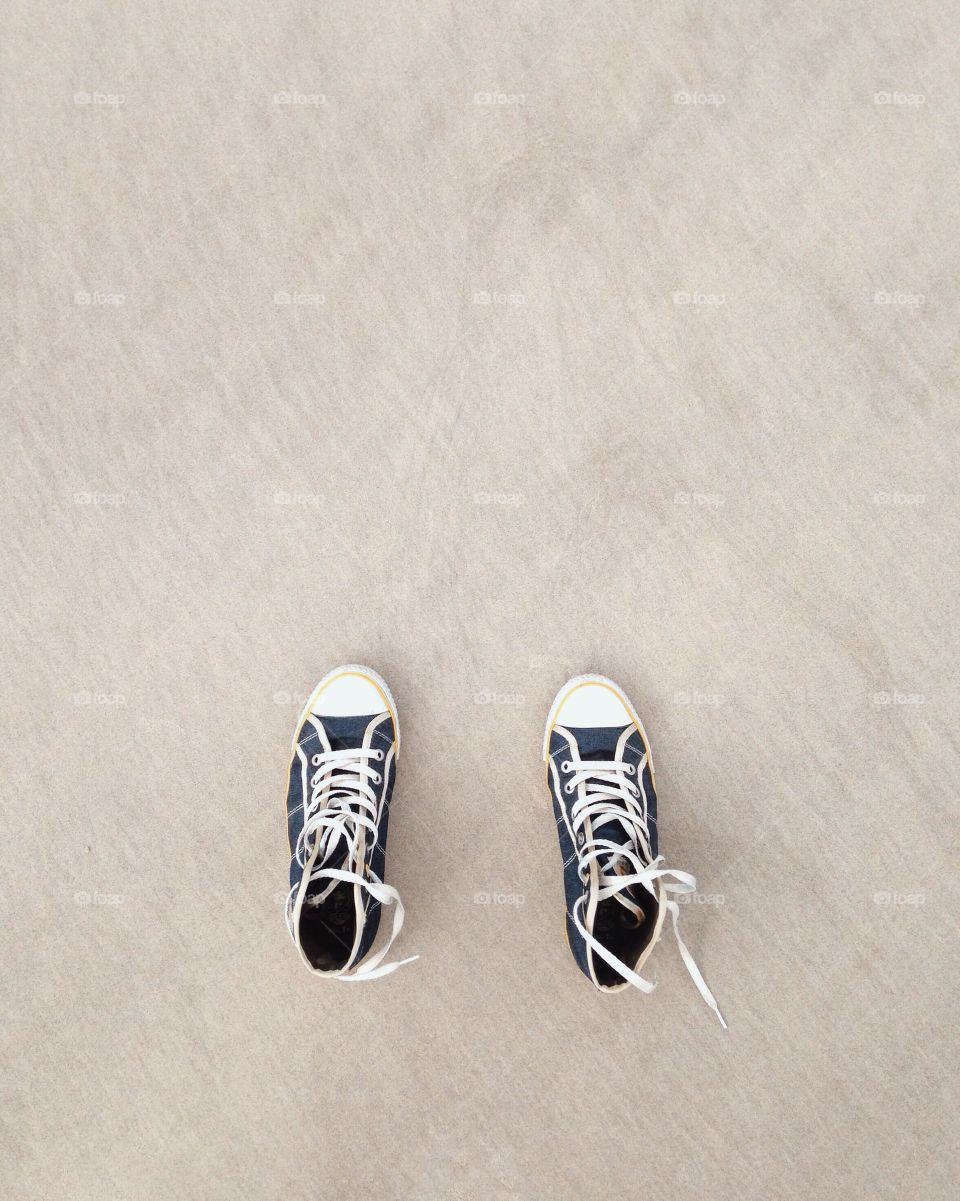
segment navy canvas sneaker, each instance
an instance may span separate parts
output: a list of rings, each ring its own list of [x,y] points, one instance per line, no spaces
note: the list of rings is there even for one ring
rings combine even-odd
[[[678,932],[679,907],[670,895],[696,891],[696,879],[689,874],[666,867],[658,850],[655,781],[649,744],[638,715],[622,689],[606,677],[591,675],[571,678],[558,693],[547,719],[543,750],[563,861],[568,943],[578,965],[598,989],[610,993],[632,985],[648,993],[655,985],[638,974],[660,937],[666,913],[670,913],[681,956],[700,993],[727,1028],[715,1000]]]
[[[293,738],[287,804],[291,886],[286,905],[286,925],[305,965],[317,974],[350,980],[375,978],[390,973],[411,959],[386,964],[382,962],[402,926],[404,913],[398,892],[384,882],[385,849],[400,737],[396,706],[384,679],[366,667],[346,665],[334,669],[318,684],[300,718]],[[394,906],[393,930],[387,945],[361,966],[375,940],[383,904]]]

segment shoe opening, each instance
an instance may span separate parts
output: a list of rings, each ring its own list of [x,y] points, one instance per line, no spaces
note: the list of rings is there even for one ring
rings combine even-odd
[[[304,953],[314,968],[323,971],[340,970],[348,965],[356,936],[356,913],[354,885],[342,880],[327,897],[320,901],[321,887],[311,888],[304,900],[299,923],[299,941]]]
[[[657,903],[643,888],[623,894],[642,910],[640,914],[626,907],[614,896],[599,903],[594,918],[593,935],[604,947],[630,968],[634,968],[651,940],[656,926],[658,908]],[[617,970],[595,953],[593,963],[597,981],[601,987],[614,987],[625,980]]]

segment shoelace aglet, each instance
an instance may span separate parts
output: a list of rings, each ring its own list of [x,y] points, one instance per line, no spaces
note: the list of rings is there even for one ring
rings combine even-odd
[[[415,955],[408,958],[378,967],[366,975],[361,971],[348,975],[343,975],[335,977],[338,981],[349,982],[367,981],[391,974],[399,968],[420,959],[420,955]]]

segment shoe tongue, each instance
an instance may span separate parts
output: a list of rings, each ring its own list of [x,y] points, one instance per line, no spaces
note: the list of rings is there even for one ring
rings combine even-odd
[[[318,719],[322,723],[332,750],[356,749],[360,747],[367,727],[376,715],[375,714],[343,717],[331,717],[327,716]]]
[[[581,759],[612,760],[616,757],[617,746],[623,733],[627,726],[614,727],[571,728],[570,733],[575,738]]]

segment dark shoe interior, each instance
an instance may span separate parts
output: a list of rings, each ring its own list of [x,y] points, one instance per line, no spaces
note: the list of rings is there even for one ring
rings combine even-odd
[[[656,924],[657,903],[645,889],[636,889],[636,895],[632,889],[628,897],[643,910],[642,918],[618,902],[615,896],[599,903],[594,919],[593,930],[594,937],[608,950],[623,962],[632,968],[651,939]],[[594,953],[593,962],[597,979],[601,986],[608,987],[622,983],[623,978],[617,970],[608,964],[598,955]]]
[[[326,971],[339,969],[347,965],[356,935],[356,916],[353,885],[342,880],[322,903],[314,904],[312,899],[322,891],[322,887],[308,891],[300,915],[300,942],[306,956],[315,968]]]

